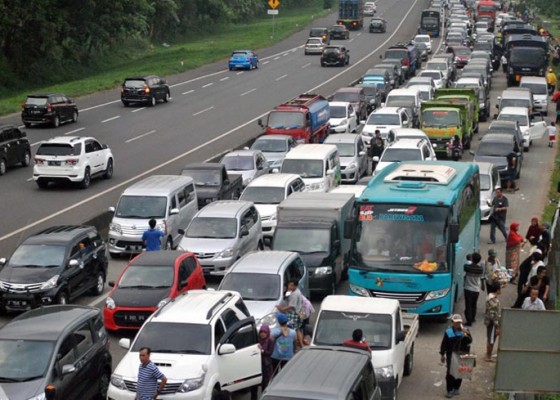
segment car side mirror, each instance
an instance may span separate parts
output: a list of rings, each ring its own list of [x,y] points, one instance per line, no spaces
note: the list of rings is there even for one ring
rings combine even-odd
[[[279,168],[273,168],[271,172],[276,174],[277,173],[281,172],[280,171]]]
[[[121,338],[118,343],[121,348],[128,350],[130,347],[131,342],[129,338]]]
[[[326,175],[329,176],[334,174],[334,170],[332,169],[330,169],[326,171]]]
[[[185,235],[185,230],[181,229],[178,229],[177,232],[181,235]]]
[[[372,159],[372,161],[377,162],[379,162],[379,158],[380,160],[379,156],[374,156]]]
[[[115,211],[115,207],[111,206],[109,208],[108,206],[108,211],[114,213]]]
[[[264,128],[263,122],[261,118],[260,117],[257,121],[257,124],[262,128]]]
[[[75,267],[80,265],[80,264],[77,260],[73,259],[69,261],[68,266],[71,267]]]
[[[232,354],[236,352],[236,347],[232,344],[228,343],[224,343],[226,344],[223,344],[219,347],[218,352],[219,355],[223,355]]]
[[[361,156],[365,156],[366,154],[366,152],[364,151],[360,151],[358,155]]]
[[[109,281],[108,284],[109,287],[115,287],[115,282],[113,281]]]
[[[76,371],[76,369],[74,365],[70,364],[67,364],[62,367],[61,374],[63,376],[67,375]]]
[[[407,331],[401,330],[403,331],[399,331],[396,336],[396,344],[401,343],[399,342],[404,342],[405,339],[407,334]]]
[[[169,215],[172,216],[170,215],[175,215],[179,214],[179,210],[178,208],[174,208],[170,210]]]
[[[1,258],[0,259],[0,265],[5,265],[7,260],[5,260],[7,259],[3,257]]]
[[[240,229],[240,237],[248,236],[249,235],[249,231],[247,227],[244,224]]]

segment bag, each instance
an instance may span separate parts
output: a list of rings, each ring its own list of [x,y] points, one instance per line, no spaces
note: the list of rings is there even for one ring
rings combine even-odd
[[[472,379],[472,373],[474,368],[476,364],[476,355],[469,354],[461,355],[457,352],[453,352],[452,354],[450,366],[450,374],[456,379]]]
[[[298,313],[299,318],[303,321],[311,316],[311,314],[315,312],[315,310],[311,302],[302,294],[302,304],[301,308]]]

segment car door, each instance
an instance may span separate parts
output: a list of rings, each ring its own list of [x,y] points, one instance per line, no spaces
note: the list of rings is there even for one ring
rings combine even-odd
[[[82,292],[92,287],[96,282],[97,275],[101,268],[98,254],[100,250],[96,247],[98,247],[95,241],[88,236],[81,239],[79,244],[80,250],[79,254],[80,260],[79,262],[83,263],[83,271],[82,280],[79,284],[79,291]],[[95,236],[92,232],[92,237]]]
[[[13,166],[18,162],[16,141],[14,135],[14,129],[8,128],[1,133],[0,141],[4,149],[4,153],[6,160],[7,166]]]
[[[189,256],[182,260],[179,267],[179,271],[178,278],[179,276],[178,285],[179,283],[178,290],[180,294],[188,290],[196,289],[200,289],[205,286],[204,281],[202,274],[197,274],[197,263],[194,256]]]
[[[73,245],[70,251],[70,255],[68,264],[65,267],[62,273],[62,280],[66,282],[69,298],[75,297],[80,291],[82,284],[86,279],[87,273],[83,259],[84,248],[80,245],[82,241],[76,241]],[[78,263],[75,265],[69,265],[74,259]]]
[[[298,281],[298,287],[302,293],[305,297],[309,298],[310,294],[309,281],[308,273],[304,263],[299,254],[290,264],[286,270],[283,284],[286,285],[289,281],[294,279]]]
[[[252,246],[252,239],[251,234],[252,235],[251,229],[254,225],[254,222],[251,213],[250,209],[244,212],[241,217],[240,224],[240,232],[245,229],[248,231],[248,235],[242,236],[240,235],[239,239],[240,243],[240,255],[243,255],[250,251],[254,250],[257,248]]]
[[[360,177],[363,171],[364,173],[367,169],[367,159],[365,147],[363,141],[360,135],[357,136],[356,145],[356,153],[358,160],[358,173]]]
[[[351,104],[348,104],[347,110],[348,128],[348,132],[351,133],[356,131],[358,123],[357,118],[356,112]]]
[[[543,118],[542,114],[538,113],[533,113],[531,114],[529,131],[531,140],[537,140],[542,138],[545,134],[547,129],[546,127],[546,123]]]
[[[100,155],[96,148],[94,144],[94,140],[88,138],[85,142],[85,157],[84,155],[86,165],[89,165],[91,175],[96,174],[99,170],[99,164],[100,162],[99,157]]]
[[[76,359],[74,366],[76,370],[69,384],[76,387],[76,397],[66,397],[64,398],[87,399],[92,398],[96,394],[98,375],[98,360],[96,360],[97,346],[89,319],[76,328],[72,333],[74,340]]]
[[[24,160],[27,149],[27,140],[24,133],[18,128],[14,127],[12,131],[15,149],[14,154],[15,152],[14,158],[16,163],[20,163]]]
[[[63,375],[62,372],[64,366],[69,366],[65,368],[74,367],[77,360],[75,349],[73,332],[69,332],[61,341],[56,354],[56,359],[52,375],[51,384],[56,387],[58,399],[78,399],[82,398],[81,393],[85,385],[76,383],[76,377],[79,372],[77,369]]]
[[[218,364],[221,385],[222,389],[232,392],[260,384],[262,380],[261,361],[261,352],[258,347],[257,332],[254,318],[250,317],[243,320],[238,321],[229,327],[219,343],[217,351],[219,359]],[[235,346],[235,352],[231,354],[223,354],[221,351],[224,344],[231,344]]]

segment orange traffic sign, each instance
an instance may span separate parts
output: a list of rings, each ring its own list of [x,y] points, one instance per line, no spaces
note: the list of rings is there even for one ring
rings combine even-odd
[[[271,9],[275,9],[280,5],[280,1],[278,0],[270,0],[268,1],[268,5],[269,5]]]

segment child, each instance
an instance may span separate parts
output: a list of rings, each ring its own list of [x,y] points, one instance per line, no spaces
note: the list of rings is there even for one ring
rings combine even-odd
[[[552,148],[556,140],[556,128],[555,121],[554,123],[553,120],[547,128],[549,140],[548,146]]]

